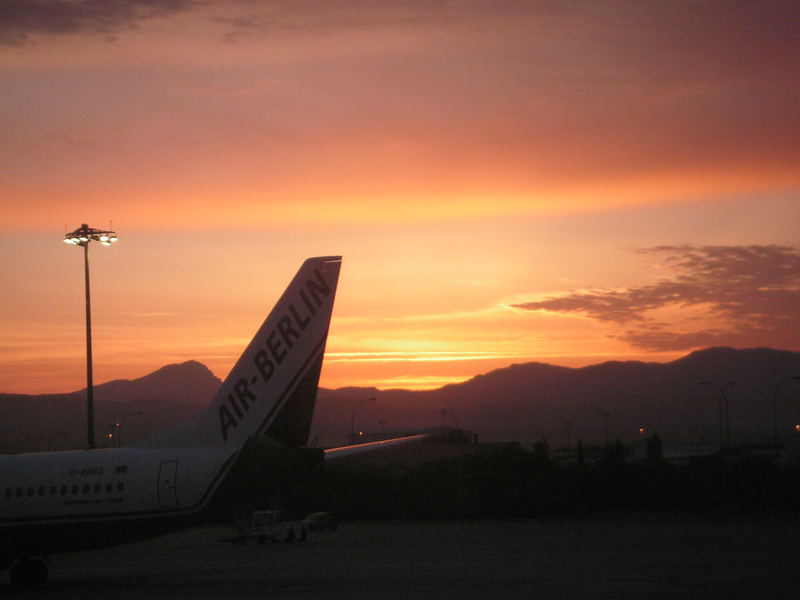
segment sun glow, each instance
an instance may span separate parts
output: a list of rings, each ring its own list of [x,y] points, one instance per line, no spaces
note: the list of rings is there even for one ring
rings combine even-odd
[[[515,353],[481,352],[426,351],[418,352],[387,351],[385,352],[340,352],[326,353],[326,361],[330,363],[349,362],[362,362],[366,363],[379,362],[442,362],[499,359],[512,359],[521,356]]]
[[[472,377],[468,375],[462,376],[426,376],[407,375],[398,377],[366,379],[360,382],[360,386],[367,387],[374,387],[382,390],[397,389],[402,389],[420,391],[436,389],[449,384],[455,384],[464,382]]]
[[[79,256],[59,241],[64,223],[109,221],[125,232],[124,244],[91,257],[96,380],[142,376],[170,362],[198,359],[224,378],[300,261],[314,255],[343,255],[344,261],[322,378],[323,385],[411,386],[421,390],[515,363],[537,360],[576,367],[607,359],[670,360],[702,343],[798,348],[792,289],[783,279],[770,284],[768,264],[754,286],[710,296],[711,306],[652,298],[665,278],[680,285],[672,266],[636,252],[662,246],[766,247],[797,244],[798,148],[796,137],[800,47],[785,10],[748,3],[657,3],[645,11],[636,0],[620,0],[597,12],[569,2],[554,12],[549,3],[435,2],[154,2],[160,9],[131,10],[132,2],[69,2],[74,19],[63,19],[61,2],[11,3],[0,23],[0,72],[4,143],[0,145],[4,198],[0,243],[4,323],[0,344],[0,391],[58,392],[82,386],[83,292]],[[748,306],[756,316],[771,311],[780,317],[771,327],[747,325]],[[713,293],[720,285],[696,272]]]

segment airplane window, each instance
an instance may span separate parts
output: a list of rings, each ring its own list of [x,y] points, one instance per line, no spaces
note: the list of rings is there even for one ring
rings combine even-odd
[[[60,490],[60,495],[66,495],[68,491],[68,489],[66,485],[61,485]]]
[[[49,494],[52,495],[56,495],[58,490],[57,486],[55,485],[51,485],[49,489]]]
[[[113,492],[113,483],[109,482],[106,483],[106,487],[105,489],[106,493],[109,493]]]
[[[99,483],[95,483],[94,486],[94,493],[100,493],[102,489],[101,484]]]
[[[45,490],[46,490],[45,486],[40,486],[38,489],[38,495],[40,496],[44,496],[45,494]]]
[[[89,484],[84,484],[83,488],[83,492],[84,494],[88,494],[89,493],[91,488]]]
[[[17,488],[16,491],[16,496],[18,497],[22,497],[23,495],[23,488]]]
[[[27,496],[30,497],[34,495],[35,493],[35,488],[31,487],[28,487],[27,490]]]
[[[118,482],[117,485],[117,491],[119,492],[123,492],[124,490],[124,482]]]
[[[71,488],[71,493],[74,494],[78,494],[79,490],[79,488],[77,484],[73,484]]]

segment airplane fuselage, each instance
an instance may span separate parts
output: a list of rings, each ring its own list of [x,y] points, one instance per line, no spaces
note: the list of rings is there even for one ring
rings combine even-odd
[[[235,452],[210,448],[161,448],[157,449],[124,448],[86,451],[73,451],[0,456],[0,560],[3,548],[15,548],[14,554],[38,555],[121,543],[142,537],[154,527],[160,532],[184,526],[207,507],[214,491],[223,478]]]

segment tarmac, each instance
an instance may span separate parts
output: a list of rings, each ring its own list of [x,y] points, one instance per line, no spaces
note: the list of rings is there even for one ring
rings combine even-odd
[[[800,574],[797,561],[800,556],[800,516],[668,516],[653,514],[624,514],[575,519],[456,521],[407,521],[343,523],[338,531],[312,534],[304,543],[233,544],[222,540],[230,537],[230,530],[219,527],[198,528],[131,545],[50,557],[50,580],[39,590],[16,590],[3,577],[0,592],[5,597],[120,600],[191,599],[326,599],[353,598],[554,599],[794,599],[800,597]]]

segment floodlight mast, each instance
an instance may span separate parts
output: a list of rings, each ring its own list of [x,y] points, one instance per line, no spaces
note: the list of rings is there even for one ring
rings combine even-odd
[[[92,354],[91,325],[90,289],[88,253],[89,241],[99,241],[103,246],[108,246],[117,241],[117,234],[113,231],[90,228],[87,224],[82,224],[81,227],[72,232],[65,234],[64,243],[82,246],[84,251],[85,295],[86,327],[87,388],[87,440],[89,449],[94,449],[96,445],[95,441],[93,395]]]

